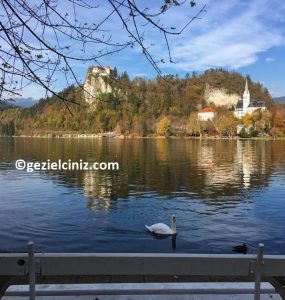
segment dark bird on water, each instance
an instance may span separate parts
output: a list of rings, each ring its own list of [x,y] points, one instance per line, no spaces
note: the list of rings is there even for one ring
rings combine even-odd
[[[247,250],[247,246],[246,243],[241,244],[243,245],[238,245],[233,247],[232,251],[239,253],[241,253],[246,254],[248,249]]]

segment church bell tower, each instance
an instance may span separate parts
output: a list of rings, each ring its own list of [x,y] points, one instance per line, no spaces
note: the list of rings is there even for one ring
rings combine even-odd
[[[247,111],[247,109],[250,103],[250,94],[248,88],[248,82],[246,77],[245,89],[243,95],[243,113],[246,113]]]

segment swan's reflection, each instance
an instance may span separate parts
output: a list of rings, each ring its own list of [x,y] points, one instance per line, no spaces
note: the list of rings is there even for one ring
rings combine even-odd
[[[171,238],[172,242],[172,248],[175,253],[176,247],[176,240],[177,234],[174,235],[172,235],[172,240]]]
[[[174,252],[175,252],[176,248],[176,240],[177,234],[171,235],[163,235],[152,233],[150,233],[154,239],[160,240],[165,239],[167,239],[171,237],[171,245]]]

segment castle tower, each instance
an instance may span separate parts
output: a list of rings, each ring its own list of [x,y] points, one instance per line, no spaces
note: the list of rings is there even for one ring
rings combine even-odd
[[[248,88],[248,82],[246,77],[246,79],[245,88],[243,96],[243,113],[246,113],[247,111],[247,109],[250,103],[250,94]]]
[[[105,71],[107,76],[110,76],[111,72],[111,69],[109,65],[107,65],[107,67],[106,65],[104,69]]]

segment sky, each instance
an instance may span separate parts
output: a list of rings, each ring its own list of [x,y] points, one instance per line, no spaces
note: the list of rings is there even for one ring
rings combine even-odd
[[[197,5],[193,8],[188,5],[170,11],[160,17],[160,23],[180,28],[189,20],[206,4],[206,10],[199,17],[192,22],[182,34],[169,37],[169,43],[172,57],[175,63],[168,63],[168,50],[162,35],[151,27],[139,27],[144,30],[145,42],[150,46],[149,51],[157,61],[164,59],[165,63],[160,63],[159,65],[163,74],[177,74],[182,77],[187,73],[202,72],[209,68],[222,68],[236,71],[244,75],[249,75],[254,82],[258,81],[267,87],[273,97],[285,96],[285,0],[197,0]],[[101,65],[109,64],[112,68],[116,66],[119,72],[126,70],[131,77],[140,76],[151,78],[155,77],[157,73],[146,59],[138,47],[126,49],[116,54],[100,59]],[[126,40],[128,36],[122,27],[121,20],[115,17],[110,20],[107,26],[112,38],[120,42]],[[23,91],[23,96],[37,99],[44,96],[42,89],[33,85]],[[74,63],[73,67],[76,75],[83,81],[88,67],[86,64]],[[159,8],[161,1],[144,0],[142,4],[152,9]],[[109,9],[104,3],[98,8],[96,17],[103,18]],[[90,23],[95,18],[93,13],[88,14],[78,12],[80,17]],[[59,90],[66,86],[66,82],[60,76],[55,86]]]

